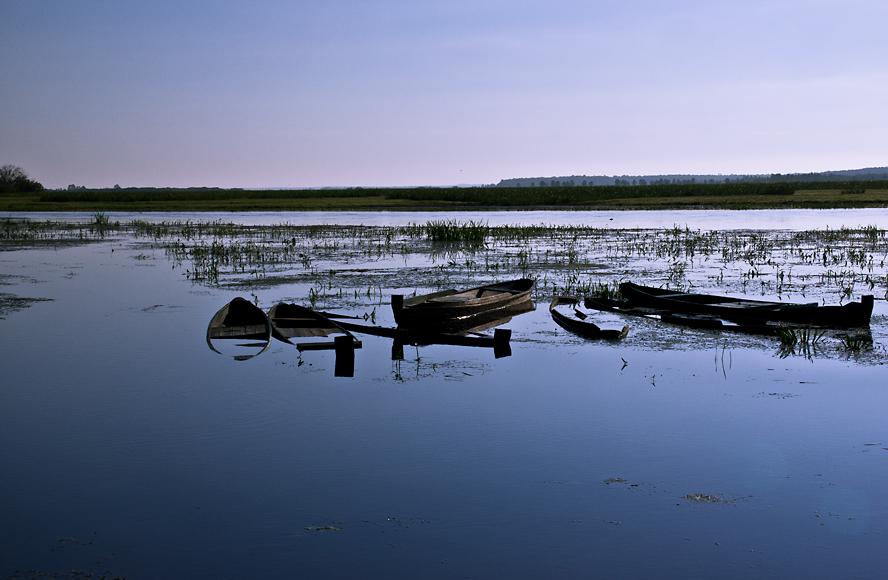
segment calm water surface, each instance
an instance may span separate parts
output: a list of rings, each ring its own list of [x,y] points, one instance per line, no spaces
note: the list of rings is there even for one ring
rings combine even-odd
[[[404,361],[391,361],[391,340],[364,336],[353,378],[333,377],[333,352],[299,352],[283,342],[248,362],[220,356],[206,347],[205,332],[210,316],[238,292],[189,282],[161,251],[119,239],[90,245],[0,252],[0,293],[50,300],[0,314],[0,522],[0,578],[28,569],[32,577],[75,569],[130,578],[266,578],[322,576],[335,578],[578,577],[684,578],[882,577],[888,566],[888,495],[883,484],[888,467],[888,393],[882,344],[865,360],[838,353],[831,342],[825,356],[780,358],[772,341],[689,331],[675,334],[668,349],[637,338],[650,329],[633,320],[630,337],[619,345],[578,339],[552,324],[545,304],[506,325],[513,330],[512,357],[496,359],[490,350],[445,346],[407,347]],[[294,288],[254,288],[259,305],[267,309]],[[884,214],[869,210],[841,225],[884,225]],[[886,302],[877,301],[873,336],[885,336]],[[382,300],[354,313],[376,307],[379,324],[392,324],[390,311]],[[268,214],[269,224],[297,220],[296,214]],[[350,215],[368,225],[391,214]],[[254,215],[225,215],[225,219],[253,221]],[[423,223],[422,214],[393,214]],[[529,220],[554,224],[548,213]]]
[[[106,212],[112,221],[128,222],[137,219],[151,222],[196,220],[233,222],[242,224],[271,225],[286,223],[297,225],[385,225],[394,226],[443,220],[478,221],[494,226],[519,224],[574,225],[588,225],[617,228],[671,228],[675,226],[706,230],[755,229],[791,229],[795,230],[853,228],[875,225],[884,229],[888,212],[884,209],[798,209],[794,210],[683,210],[652,211],[502,211],[429,212],[425,211],[365,212],[357,211],[335,212],[255,212],[247,213],[213,212],[192,213],[184,212]],[[38,213],[11,213],[12,217],[25,217],[35,220],[60,220],[85,223],[93,218],[90,212],[42,212]]]

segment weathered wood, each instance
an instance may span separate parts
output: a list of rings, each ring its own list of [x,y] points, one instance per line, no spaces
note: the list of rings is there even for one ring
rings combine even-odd
[[[248,300],[241,297],[237,297],[224,306],[212,317],[207,329],[206,341],[209,347],[215,352],[222,354],[213,344],[213,339],[234,339],[243,340],[250,339],[261,340],[264,346],[260,352],[249,355],[240,355],[233,357],[238,360],[247,360],[264,352],[270,348],[272,336],[272,326],[267,316],[263,311]]]
[[[339,325],[348,330],[359,333],[391,338],[402,345],[422,345],[437,344],[463,346],[496,348],[498,345],[509,344],[511,331],[506,329],[496,329],[493,337],[487,336],[468,336],[460,334],[409,329],[371,326],[363,325],[338,320]]]
[[[334,337],[335,349],[336,353],[334,367],[334,376],[341,377],[354,377],[355,350],[356,346],[353,337],[346,335]]]
[[[353,348],[362,348],[362,343],[358,340],[346,329],[326,316],[326,313],[320,313],[296,304],[278,303],[269,312],[269,320],[272,326],[275,338],[290,344],[295,344],[288,338],[303,337],[325,337],[331,334],[344,335],[353,344]],[[335,340],[342,337],[337,335],[333,341],[317,342],[304,342],[296,343],[297,348],[301,351],[310,350],[328,350],[337,348]]]
[[[618,340],[625,338],[628,334],[629,326],[625,326],[620,330],[602,329],[592,322],[581,319],[574,319],[559,312],[556,307],[560,305],[566,305],[575,306],[580,301],[573,297],[562,296],[556,298],[550,303],[549,310],[550,314],[555,322],[560,326],[571,332],[587,338]]]
[[[869,326],[874,302],[873,295],[862,296],[862,301],[833,306],[821,306],[816,303],[800,304],[777,302],[682,292],[638,285],[630,282],[625,282],[620,285],[621,292],[629,307],[648,307],[670,312],[696,315],[714,316],[727,321],[739,321],[749,324],[765,325],[770,322],[790,323],[803,326],[845,328]]]
[[[506,282],[486,285],[462,291],[448,290],[405,299],[402,295],[392,296],[392,306],[395,319],[399,327],[420,330],[433,330],[452,333],[462,331],[503,317],[503,312],[507,309],[523,303],[532,304],[531,296],[535,281],[528,279],[519,279]]]

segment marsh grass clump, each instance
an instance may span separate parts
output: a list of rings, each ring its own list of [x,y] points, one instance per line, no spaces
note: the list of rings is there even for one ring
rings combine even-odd
[[[777,331],[777,337],[780,342],[779,351],[781,358],[797,354],[810,358],[817,349],[822,338],[826,335],[826,331],[821,329],[781,327]]]
[[[490,228],[486,223],[472,221],[462,222],[457,220],[449,221],[431,221],[427,223],[424,229],[424,233],[429,240],[433,242],[465,242],[475,245],[483,245],[487,239],[490,232]]]
[[[858,353],[865,350],[871,350],[873,347],[872,337],[859,334],[847,334],[841,337],[841,344],[843,349],[847,351]]]
[[[826,331],[821,329],[814,329],[810,327],[800,328],[782,327],[777,330],[777,336],[782,346],[791,348],[796,346],[809,347],[815,347],[826,334]]]
[[[592,284],[587,295],[591,297],[618,300],[622,297],[619,286],[619,281],[614,280],[610,282],[603,282],[599,280]]]

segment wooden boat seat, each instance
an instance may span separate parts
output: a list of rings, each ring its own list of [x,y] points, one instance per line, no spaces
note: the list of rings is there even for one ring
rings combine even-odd
[[[472,297],[467,296],[463,296],[455,295],[453,296],[445,296],[433,298],[426,301],[432,303],[453,303],[465,301]]]

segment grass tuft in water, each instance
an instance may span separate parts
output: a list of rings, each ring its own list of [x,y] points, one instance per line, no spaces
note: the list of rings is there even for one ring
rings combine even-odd
[[[441,221],[431,221],[426,224],[424,233],[429,240],[435,242],[466,242],[476,245],[484,245],[490,232],[490,228],[486,223],[472,221],[462,222],[455,220],[449,221],[443,220]]]

